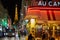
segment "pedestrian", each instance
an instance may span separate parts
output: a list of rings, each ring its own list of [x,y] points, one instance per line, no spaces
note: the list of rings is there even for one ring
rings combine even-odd
[[[34,38],[31,33],[30,35],[29,33],[28,40],[34,40]]]
[[[45,40],[46,39],[46,35],[44,31],[42,35],[42,40]]]
[[[55,40],[55,38],[54,37],[50,37],[49,40]]]
[[[16,40],[19,40],[18,31],[17,32],[16,30],[15,35]]]

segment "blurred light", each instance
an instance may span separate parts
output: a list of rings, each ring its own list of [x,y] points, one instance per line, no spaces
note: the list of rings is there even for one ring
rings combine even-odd
[[[0,31],[2,31],[2,26],[0,26]]]
[[[4,19],[1,20],[4,21]]]
[[[30,20],[31,24],[31,28],[35,27],[35,19],[32,19]]]
[[[7,19],[2,19],[2,26],[7,27],[7,23],[8,25],[7,20]]]
[[[49,30],[49,27],[48,28]]]
[[[25,20],[27,22],[30,20]]]
[[[57,29],[59,29],[59,26],[57,26]]]
[[[22,16],[23,16],[22,12],[21,15]]]
[[[18,14],[17,10],[17,6],[16,4],[15,13],[15,20],[18,20]]]

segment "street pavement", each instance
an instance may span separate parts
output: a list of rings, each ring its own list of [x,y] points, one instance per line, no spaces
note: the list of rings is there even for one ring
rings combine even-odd
[[[27,36],[21,36],[20,38],[10,37],[8,37],[0,38],[0,40],[27,40],[26,37]],[[40,38],[35,38],[35,40],[43,40]],[[55,40],[60,40],[60,38],[55,38]]]
[[[16,38],[14,37],[3,37],[5,38],[0,38],[0,40],[25,40],[25,37]]]
[[[0,38],[0,40],[15,40],[15,37],[3,37],[5,38]]]

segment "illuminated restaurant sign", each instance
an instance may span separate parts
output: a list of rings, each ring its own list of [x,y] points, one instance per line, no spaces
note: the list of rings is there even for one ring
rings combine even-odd
[[[49,1],[48,3],[45,1],[39,1],[38,4],[40,6],[48,6],[46,5],[51,6],[60,6],[60,2],[55,2]]]

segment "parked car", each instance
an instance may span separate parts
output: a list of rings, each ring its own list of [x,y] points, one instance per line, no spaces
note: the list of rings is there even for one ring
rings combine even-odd
[[[9,29],[5,32],[4,31],[4,36],[9,37],[14,37],[15,35],[15,30]]]
[[[2,31],[0,31],[0,37],[3,37],[4,35]]]

